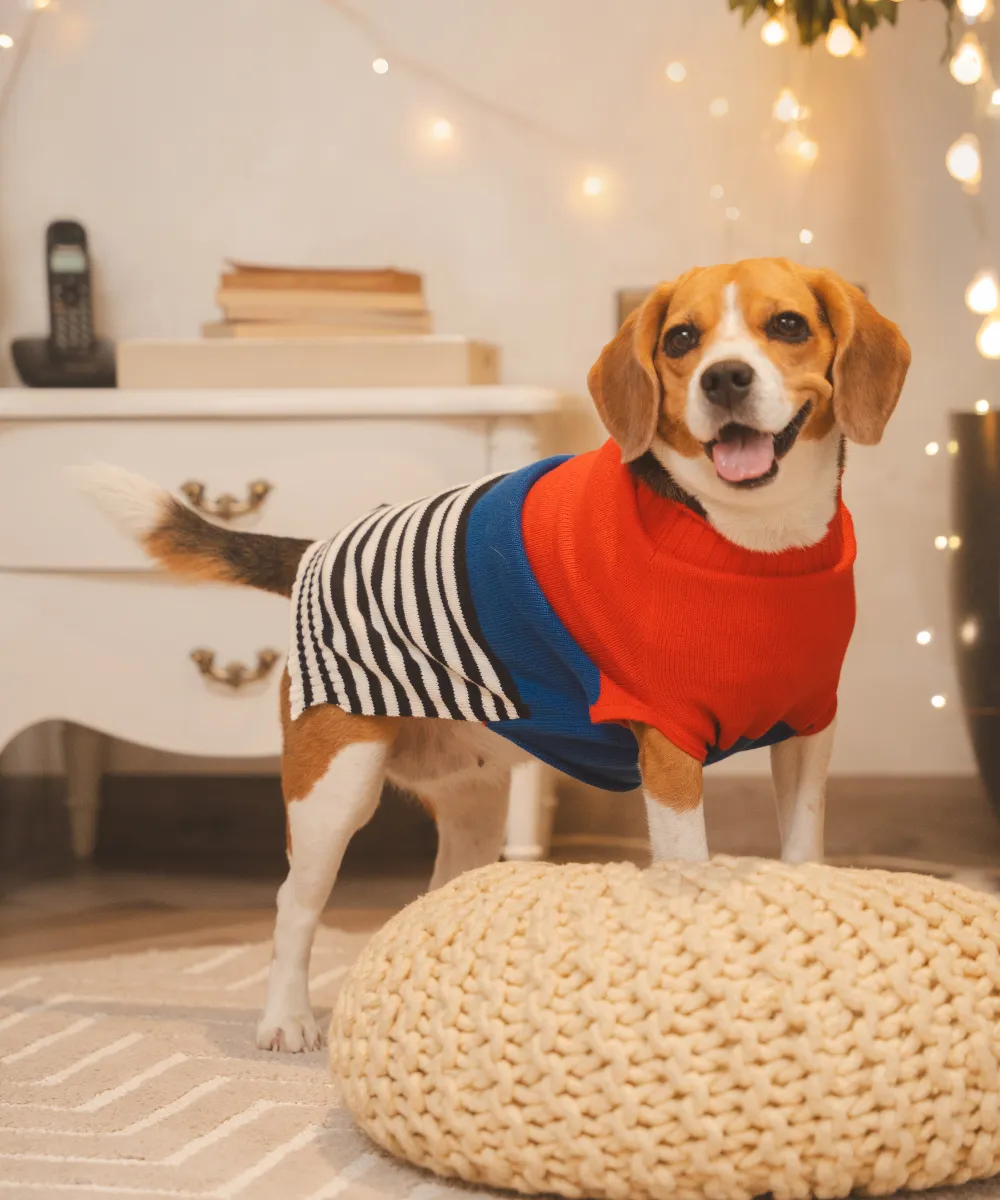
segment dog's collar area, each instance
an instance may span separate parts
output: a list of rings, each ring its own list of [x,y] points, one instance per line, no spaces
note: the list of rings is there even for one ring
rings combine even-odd
[[[811,411],[813,401],[807,400],[786,427],[773,436],[773,460],[768,470],[760,475],[736,481],[726,480],[730,487],[750,489],[764,485],[772,481],[777,474],[780,461],[792,448]],[[717,438],[703,444],[703,449],[709,459],[714,461],[714,448],[721,439]],[[757,432],[748,428],[748,432]]]
[[[660,497],[683,505],[700,517],[707,520],[707,512],[699,501],[691,494],[684,490],[651,451],[646,451],[642,456],[628,464],[629,468],[633,475]]]

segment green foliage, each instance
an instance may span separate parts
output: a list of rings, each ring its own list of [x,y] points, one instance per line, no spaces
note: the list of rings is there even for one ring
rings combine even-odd
[[[838,17],[843,17],[859,38],[883,22],[896,25],[901,5],[894,0],[786,0],[782,6],[774,0],[728,0],[730,10],[741,12],[744,25],[760,11],[770,16],[783,15],[797,27],[801,44],[808,46],[825,36],[832,22]],[[956,0],[937,0],[949,14],[955,8]]]

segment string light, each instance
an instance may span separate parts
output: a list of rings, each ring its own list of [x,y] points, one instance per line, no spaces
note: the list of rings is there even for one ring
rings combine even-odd
[[[985,69],[985,56],[982,46],[974,33],[968,33],[959,42],[949,64],[950,73],[957,82],[966,86],[978,83],[983,76]]]
[[[726,218],[731,221],[735,221],[738,220],[741,214],[739,208],[734,206],[731,206],[726,209],[725,214]]]
[[[814,239],[813,231],[805,228],[801,230],[800,229],[799,238],[800,243],[804,245],[808,245],[812,243]]]
[[[825,39],[825,45],[828,52],[833,56],[839,58],[846,57],[854,53],[858,45],[858,39],[848,24],[842,18],[836,18],[831,23]]]
[[[672,61],[665,69],[665,74],[669,81],[676,84],[680,84],[686,79],[687,73],[686,69],[682,63],[678,61]]]
[[[797,160],[805,166],[810,166],[815,162],[819,152],[818,143],[804,133],[796,126],[790,126],[778,145],[779,151]]]
[[[714,200],[721,200],[724,196],[724,187],[720,184],[713,184],[709,191],[710,198]]]
[[[384,75],[389,69],[389,65],[386,59],[382,58],[378,58],[373,61],[372,66],[373,71],[377,74]]]
[[[22,7],[31,10],[41,11],[50,7],[52,0],[21,0]]]
[[[938,454],[940,448],[937,442],[931,441],[925,447],[925,453],[929,456],[934,456]]]
[[[994,313],[982,323],[976,337],[976,345],[979,352],[983,357],[991,360],[1000,359],[1000,313]],[[988,404],[986,409],[980,410],[979,405],[983,401],[977,401],[976,412],[988,411]]]
[[[449,140],[453,137],[454,129],[452,124],[449,120],[442,118],[438,118],[433,121],[430,128],[431,137],[439,141],[445,141]]]
[[[600,176],[590,175],[583,180],[582,189],[584,195],[590,197],[595,197],[602,194],[605,189],[605,182]]]
[[[949,454],[953,456],[958,454],[959,449],[959,445],[958,441],[953,439],[948,442],[946,447]]]
[[[775,101],[772,112],[774,119],[784,123],[792,123],[805,118],[806,112],[791,89],[786,87],[780,91]]]
[[[983,315],[994,312],[1000,305],[1000,281],[995,270],[983,268],[973,277],[965,291],[965,303],[972,313]]]
[[[943,550],[948,548],[948,537],[944,535],[937,535],[934,540],[935,549]]]
[[[959,632],[959,637],[963,644],[967,646],[975,644],[978,639],[980,630],[978,621],[973,616],[965,620],[960,627]]]
[[[14,40],[10,35],[4,34],[0,34],[0,49],[6,50],[7,49],[11,49],[14,45]]]
[[[773,17],[766,21],[761,30],[761,39],[767,46],[774,47],[782,45],[788,40],[789,35],[787,27],[784,21],[777,17]]]
[[[728,100],[723,97],[719,97],[712,100],[709,105],[709,112],[711,116],[718,118],[722,117],[728,114],[729,110],[729,105]]]
[[[930,644],[932,640],[932,633],[928,630],[921,630],[916,635],[916,640],[918,644],[922,646]]]
[[[987,8],[988,0],[958,0],[958,7],[963,16],[972,19],[976,19],[983,15]]]
[[[974,405],[974,411],[979,415],[986,415],[990,410],[990,405],[988,399],[978,399]]]
[[[946,697],[941,694],[936,694],[931,697],[930,704],[937,709],[941,709],[945,707],[947,702]]]
[[[964,134],[949,147],[945,160],[949,174],[971,191],[977,190],[982,177],[982,164],[979,141],[975,134]]]
[[[956,550],[960,548],[962,543],[961,536],[952,534],[948,539],[948,545],[949,549]]]
[[[799,143],[796,152],[797,157],[806,164],[811,166],[816,161],[819,151],[818,143],[814,140],[808,137],[804,137]]]

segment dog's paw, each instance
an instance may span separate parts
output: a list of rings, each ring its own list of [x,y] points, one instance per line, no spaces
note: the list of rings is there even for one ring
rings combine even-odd
[[[296,1053],[320,1049],[323,1044],[323,1036],[311,1012],[305,1014],[273,1016],[266,1012],[257,1029],[256,1044],[259,1049],[275,1052]]]

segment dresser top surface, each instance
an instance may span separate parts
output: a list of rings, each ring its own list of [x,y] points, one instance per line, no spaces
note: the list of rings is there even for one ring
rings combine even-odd
[[[580,410],[587,403],[567,393],[548,388],[482,385],[457,387],[252,390],[201,389],[169,390],[0,388],[0,421],[62,421],[163,419],[245,419],[469,417],[528,417]]]

